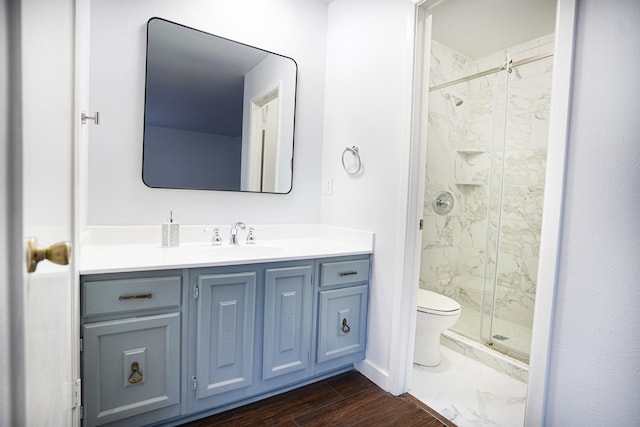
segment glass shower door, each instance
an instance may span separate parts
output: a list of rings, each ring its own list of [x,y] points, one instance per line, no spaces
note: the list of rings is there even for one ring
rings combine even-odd
[[[552,58],[546,58],[515,67],[509,72],[503,72],[500,91],[504,93],[502,109],[505,117],[496,118],[496,135],[502,133],[503,137],[495,139],[492,154],[492,166],[488,215],[486,272],[482,322],[482,339],[497,349],[524,360],[528,360],[536,288],[539,246],[546,162]]]
[[[498,101],[500,97],[505,98],[499,76],[495,73],[452,84],[431,91],[429,98],[429,123],[428,130],[423,242],[420,286],[450,297],[462,304],[461,317],[452,329],[456,332],[476,341],[480,341],[480,333],[482,302],[492,298],[485,295],[488,291],[484,285],[486,262],[488,212],[492,164],[492,153],[496,131],[496,113],[504,121],[504,101]],[[438,210],[436,195],[443,192],[451,194],[454,203],[448,212]]]

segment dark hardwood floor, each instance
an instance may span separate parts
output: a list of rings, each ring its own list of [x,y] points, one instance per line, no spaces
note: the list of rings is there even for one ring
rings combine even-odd
[[[190,427],[227,426],[276,426],[280,427],[299,426],[356,426],[379,427],[394,426],[455,427],[454,424],[408,394],[404,394],[397,397],[383,391],[365,377],[356,371],[351,371],[332,378],[322,381],[261,401],[193,422],[184,425]]]

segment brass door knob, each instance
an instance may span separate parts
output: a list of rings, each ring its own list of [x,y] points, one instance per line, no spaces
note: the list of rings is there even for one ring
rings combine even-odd
[[[30,238],[28,241],[27,256],[27,268],[30,273],[35,272],[38,263],[43,260],[46,259],[54,263],[61,265],[68,265],[71,253],[71,243],[66,241],[54,244],[47,248],[38,247],[36,238]]]

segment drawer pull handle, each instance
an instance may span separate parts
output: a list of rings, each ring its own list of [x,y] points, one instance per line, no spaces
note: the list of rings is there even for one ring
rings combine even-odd
[[[129,377],[128,378],[128,382],[131,384],[136,384],[142,381],[143,381],[144,377],[139,367],[139,363],[135,360],[131,365],[131,373]]]
[[[339,275],[340,277],[356,275],[358,274],[357,271],[350,271],[348,272],[340,272]]]
[[[347,319],[345,318],[343,318],[342,323],[342,328],[341,326],[342,332],[346,334],[350,332],[351,328],[350,327],[347,323]]]
[[[121,301],[130,300],[147,299],[151,299],[152,297],[152,293],[147,293],[149,294],[144,294],[130,295],[120,296],[119,299]]]

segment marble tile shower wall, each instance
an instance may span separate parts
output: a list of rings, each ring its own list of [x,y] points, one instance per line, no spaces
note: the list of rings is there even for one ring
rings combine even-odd
[[[518,67],[507,77],[505,72],[477,79],[431,92],[429,104],[425,206],[424,210],[425,220],[420,286],[458,299],[465,307],[480,309],[485,274],[491,284],[497,273],[496,302],[496,317],[531,328],[535,293],[546,157],[552,57]],[[504,63],[505,52],[499,52],[475,61],[434,40],[431,55],[431,86],[460,78]],[[514,61],[553,50],[553,34],[509,49]],[[447,215],[436,215],[431,206],[432,197],[440,190],[450,191],[455,200],[453,210]],[[456,107],[457,99],[464,101]]]

